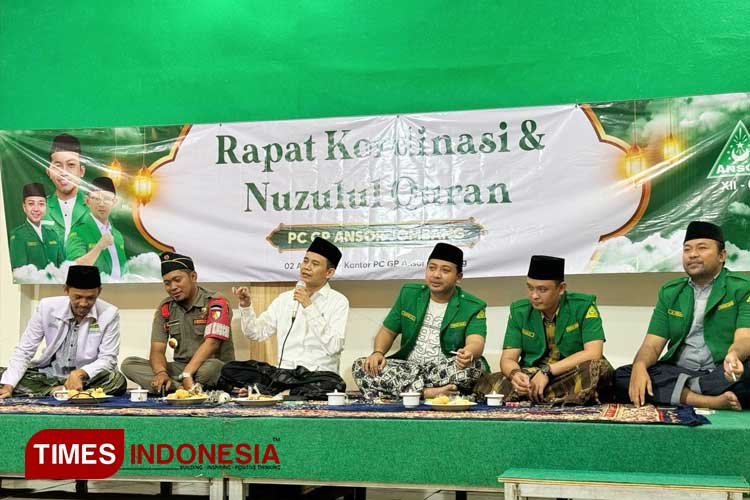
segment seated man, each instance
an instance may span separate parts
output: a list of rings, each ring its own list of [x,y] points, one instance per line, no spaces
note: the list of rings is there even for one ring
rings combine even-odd
[[[11,396],[45,396],[60,388],[80,390],[101,387],[107,394],[114,395],[124,394],[127,384],[123,375],[116,370],[120,341],[119,310],[114,306],[97,298],[102,290],[98,268],[91,266],[70,266],[64,288],[65,296],[41,299],[38,306],[11,357],[8,368],[0,368],[0,398]],[[46,344],[39,360],[31,361],[42,341]]]
[[[333,276],[341,257],[341,252],[335,245],[322,238],[316,238],[305,253],[300,270],[301,280],[294,290],[281,293],[258,318],[251,305],[250,288],[239,287],[232,290],[240,302],[241,325],[243,334],[251,340],[262,341],[276,334],[278,347],[278,368],[260,361],[236,361],[223,366],[221,384],[225,389],[245,388],[255,383],[264,394],[275,394],[289,389],[291,395],[312,399],[326,399],[326,392],[345,391],[345,384],[338,373],[340,354],[343,349],[349,306],[347,298],[330,287],[329,281]]]
[[[59,267],[64,259],[63,241],[54,230],[40,223],[46,212],[46,195],[43,184],[33,183],[23,186],[23,199],[22,208],[26,216],[26,220],[10,232],[10,247],[11,267],[15,269],[29,264],[33,265],[38,269],[44,269],[50,263]]]
[[[652,315],[647,334],[632,364],[617,369],[615,373],[615,389],[618,400],[640,406],[649,402],[672,405],[684,404],[720,409],[738,409],[750,407],[750,378],[746,366],[750,350],[750,280],[745,275],[729,271],[724,267],[726,255],[723,233],[720,227],[707,222],[693,221],[688,225],[682,251],[683,267],[688,276],[669,281],[659,290],[657,303]],[[667,353],[658,360],[666,345]]]
[[[198,285],[193,261],[189,257],[173,253],[162,253],[161,258],[161,269],[164,287],[169,296],[161,302],[154,316],[151,335],[151,346],[148,360],[138,357],[130,357],[124,360],[121,368],[126,377],[154,394],[181,387],[189,391],[196,382],[207,388],[215,387],[224,363],[234,360],[234,350],[231,335],[231,310],[227,301],[223,296]],[[172,362],[167,362],[166,355],[167,345],[174,350]]]
[[[73,260],[78,264],[95,265],[105,274],[116,280],[126,273],[126,255],[124,249],[124,240],[121,234],[111,223],[109,216],[117,201],[116,193],[113,181],[108,177],[98,177],[91,182],[91,191],[85,195],[85,203],[89,209],[88,213],[72,226],[66,245],[66,256],[68,260]]]
[[[511,305],[500,364],[501,372],[485,376],[478,383],[475,391],[481,395],[493,392],[505,394],[508,401],[525,399],[551,404],[560,403],[597,403],[610,398],[613,368],[603,356],[604,335],[601,318],[593,295],[566,291],[567,285],[564,280],[564,259],[545,256],[532,256],[526,282],[528,298],[515,301]]]
[[[354,379],[365,397],[369,399],[380,397],[398,397],[401,392],[409,391],[422,392],[425,399],[458,390],[469,394],[484,368],[483,355],[486,333],[486,302],[462,290],[457,284],[462,277],[463,253],[459,248],[445,243],[437,243],[427,262],[424,284],[407,284],[403,286],[397,299],[375,338],[373,353],[366,358],[357,359],[352,366]],[[398,334],[402,334],[400,350],[389,358],[385,357]]]

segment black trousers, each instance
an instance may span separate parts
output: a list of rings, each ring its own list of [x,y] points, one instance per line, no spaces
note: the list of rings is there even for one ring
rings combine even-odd
[[[335,391],[344,392],[347,385],[337,373],[329,371],[311,371],[302,366],[298,366],[293,369],[281,369],[264,362],[249,360],[228,362],[222,368],[219,386],[228,391],[235,387],[245,387],[255,384],[263,394],[275,394],[289,389],[291,395],[304,397],[305,399],[322,400],[327,399],[326,393]]]
[[[656,404],[665,405],[677,405],[683,388],[687,388],[704,395],[719,395],[729,390],[736,394],[743,408],[750,408],[750,363],[745,360],[743,376],[736,382],[727,381],[724,375],[723,365],[719,365],[712,371],[698,371],[686,369],[670,363],[658,362],[647,369],[651,379],[654,395],[652,399],[646,392],[647,400]],[[617,369],[614,376],[615,394],[617,401],[623,403],[630,403],[628,391],[632,369],[632,365],[626,365]],[[700,391],[695,390],[697,382]]]

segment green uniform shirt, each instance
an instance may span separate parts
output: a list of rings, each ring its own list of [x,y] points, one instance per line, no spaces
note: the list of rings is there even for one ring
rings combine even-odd
[[[734,339],[735,329],[750,327],[750,279],[741,274],[729,271],[724,267],[717,277],[712,287],[707,303],[703,321],[705,342],[711,353],[715,363],[721,363]],[[668,282],[661,287],[658,294],[658,300],[648,328],[648,333],[668,339],[668,350],[661,360],[671,362],[690,329],[693,321],[694,294],[693,289],[688,283],[689,278],[685,276]]]
[[[61,242],[65,243],[65,225],[59,201],[55,192],[53,194],[47,197],[47,201],[46,212],[42,224],[54,230],[58,235]],[[83,218],[83,217],[90,212],[84,201],[84,193],[79,189],[77,193],[76,200],[73,209],[71,221],[71,232],[73,226]]]
[[[597,340],[605,340],[600,314],[595,303],[596,298],[594,295],[572,292],[564,292],[561,297],[555,324],[555,342],[561,354],[561,359],[581,351],[585,343]],[[534,366],[544,355],[547,349],[546,335],[541,312],[533,308],[529,299],[521,299],[512,303],[503,345],[503,349],[522,349],[520,366],[525,368]]]
[[[102,236],[98,226],[92,215],[90,213],[72,226],[65,249],[67,259],[72,261],[86,254],[95,246]],[[120,276],[125,275],[127,271],[126,263],[127,259],[124,249],[124,240],[121,234],[114,226],[110,224],[110,230],[114,240],[114,243],[120,266]],[[106,249],[101,251],[94,265],[99,268],[100,272],[110,275],[112,274],[112,259],[109,250]]]
[[[38,269],[44,269],[50,262],[59,267],[64,260],[63,242],[54,230],[42,225],[41,230],[43,238],[42,241],[27,219],[23,224],[13,229],[10,234],[10,251],[11,265],[14,269],[25,265],[32,264]]]
[[[440,338],[442,353],[448,357],[452,356],[449,352],[464,347],[466,336],[476,334],[486,337],[486,303],[480,299],[464,291],[460,287],[456,286],[447,306],[441,325]],[[402,288],[396,301],[383,323],[385,327],[394,332],[402,335],[400,350],[391,357],[406,360],[414,347],[421,328],[430,298],[429,288],[424,284],[406,284]]]
[[[216,298],[226,300],[221,294],[198,286],[198,291],[191,307],[186,310],[170,297],[163,300],[155,312],[152,328],[151,341],[167,343],[170,336],[179,343],[174,351],[174,360],[185,363],[189,362],[204,340],[205,331],[208,320],[208,300]],[[231,334],[227,340],[223,341],[212,357],[224,362],[233,361],[235,357]],[[169,319],[165,320],[161,310],[166,307],[169,313]],[[231,323],[232,310],[228,307],[229,323]]]

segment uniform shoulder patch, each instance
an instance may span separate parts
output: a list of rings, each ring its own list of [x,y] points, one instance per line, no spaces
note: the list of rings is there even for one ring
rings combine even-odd
[[[220,340],[229,340],[231,333],[231,325],[230,323],[228,302],[223,296],[213,298],[209,299],[207,304],[208,314],[206,321],[207,326],[204,333],[204,337],[209,338],[216,338]]]
[[[588,309],[586,315],[585,314],[585,319],[595,318],[599,318],[599,313],[594,305],[591,305]]]
[[[228,305],[228,301],[223,295],[216,293],[212,293],[209,298],[208,303],[209,308],[218,304],[223,306],[224,305]]]
[[[482,308],[477,314],[477,319],[486,319],[486,308]]]

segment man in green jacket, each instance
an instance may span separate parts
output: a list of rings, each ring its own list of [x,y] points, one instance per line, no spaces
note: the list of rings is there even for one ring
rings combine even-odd
[[[618,400],[640,406],[648,402],[673,405],[682,404],[720,409],[739,409],[750,406],[750,377],[747,366],[750,349],[750,279],[741,274],[729,271],[724,267],[726,255],[723,233],[720,227],[707,222],[693,221],[688,225],[682,251],[683,267],[688,276],[669,281],[659,290],[657,303],[652,315],[647,334],[632,364],[618,368],[615,374],[615,387]],[[659,356],[666,346],[668,351],[659,361]]]
[[[481,395],[494,391],[504,394],[510,402],[524,399],[551,404],[562,403],[597,403],[610,398],[613,369],[609,362],[603,358],[604,333],[600,314],[593,295],[568,291],[564,278],[564,258],[537,255],[532,256],[526,282],[528,298],[516,301],[511,304],[500,364],[501,372],[485,376],[477,385],[475,391]]]
[[[109,275],[111,280],[116,281],[127,272],[123,238],[121,234],[110,222],[109,215],[117,200],[115,188],[112,179],[108,177],[98,177],[91,182],[91,191],[86,195],[85,200],[90,212],[72,227],[66,246],[66,256],[68,260],[74,260],[76,264],[87,265],[95,265],[104,274]]]
[[[46,195],[43,185],[39,183],[33,183],[23,186],[23,199],[22,208],[26,216],[26,222],[10,231],[10,249],[11,267],[15,269],[27,265],[33,265],[38,269],[44,269],[50,263],[59,267],[64,260],[63,243],[55,231],[41,224],[46,210]]]
[[[470,393],[476,381],[483,372],[483,353],[486,334],[486,302],[462,290],[457,284],[462,277],[463,253],[458,247],[438,242],[428,259],[424,284],[407,284],[403,286],[396,301],[375,338],[373,353],[369,357],[357,359],[353,365],[353,377],[365,397],[371,399],[382,396],[398,397],[401,392],[410,391],[422,392],[425,399],[458,390]],[[401,348],[387,359],[386,354],[391,348],[397,335],[401,335]]]
[[[81,148],[79,140],[74,136],[67,134],[60,134],[53,139],[50,150],[50,162],[47,168],[47,174],[55,187],[55,193],[47,197],[47,210],[43,224],[53,229],[58,233],[61,242],[66,242],[73,225],[81,220],[89,211],[84,200],[84,196],[79,187],[82,178],[85,172],[85,168],[81,162]]]

